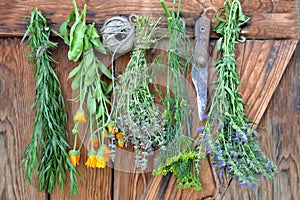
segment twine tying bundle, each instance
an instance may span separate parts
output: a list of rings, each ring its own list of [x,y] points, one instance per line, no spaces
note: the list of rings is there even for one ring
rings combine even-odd
[[[132,50],[134,44],[135,34],[135,30],[134,26],[132,22],[132,18],[136,16],[132,15],[129,18],[129,20],[126,18],[118,16],[113,17],[107,20],[104,24],[102,29],[101,29],[103,40],[103,42],[104,46],[112,52],[118,54],[124,54]]]

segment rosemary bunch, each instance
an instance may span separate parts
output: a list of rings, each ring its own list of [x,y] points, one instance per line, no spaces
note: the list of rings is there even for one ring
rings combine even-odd
[[[171,172],[177,179],[179,189],[180,188],[186,188],[193,187],[197,190],[201,190],[202,188],[201,184],[196,172],[198,172],[199,164],[195,162],[200,154],[196,153],[193,139],[190,136],[189,110],[186,98],[184,80],[186,74],[190,63],[190,53],[188,50],[190,43],[188,38],[187,38],[184,20],[179,16],[180,12],[181,0],[178,3],[178,8],[175,12],[176,0],[173,1],[173,6],[171,14],[166,5],[165,0],[161,0],[162,5],[166,13],[168,20],[168,34],[169,38],[168,57],[167,66],[168,64],[166,95],[164,101],[164,107],[165,109],[164,114],[167,121],[166,140],[168,144],[166,151],[160,151],[160,155],[157,161],[159,162],[159,166],[157,170],[152,173],[155,174],[162,174],[166,175],[167,172]],[[171,85],[175,88],[171,91]]]
[[[247,185],[255,186],[257,182],[257,175],[272,178],[276,169],[272,161],[261,151],[257,138],[257,132],[250,127],[254,124],[245,116],[245,111],[241,96],[238,91],[238,86],[240,83],[240,77],[238,71],[236,70],[235,45],[239,39],[242,25],[248,22],[249,18],[242,13],[241,3],[237,0],[226,0],[223,7],[218,10],[216,17],[219,21],[213,29],[222,36],[218,41],[218,50],[223,56],[215,62],[216,69],[218,73],[218,78],[215,84],[214,93],[209,113],[210,118],[206,122],[203,135],[203,140],[210,140],[211,136],[210,133],[215,131],[216,137],[213,145],[207,147],[212,156],[212,163],[219,175],[223,175],[223,168],[230,175],[237,178],[242,186]]]
[[[124,133],[126,141],[130,141],[133,143],[136,154],[136,166],[146,170],[147,167],[147,156],[152,155],[155,147],[159,147],[164,148],[165,144],[164,134],[165,136],[164,124],[164,120],[161,115],[162,115],[154,103],[154,98],[149,89],[149,67],[145,55],[146,52],[155,41],[155,29],[160,20],[154,20],[145,16],[137,16],[136,21],[134,24],[136,29],[135,49],[131,54],[131,58],[124,73],[121,75],[119,80],[120,84],[117,90],[117,103],[115,111],[116,126],[121,129]]]
[[[64,100],[61,89],[61,85],[54,71],[51,67],[52,60],[51,55],[50,48],[56,48],[56,44],[49,40],[50,32],[46,19],[38,9],[32,11],[29,26],[21,42],[29,35],[28,40],[28,48],[32,48],[28,56],[28,60],[33,63],[35,67],[34,74],[36,81],[36,88],[35,86],[36,96],[32,108],[36,108],[36,117],[34,123],[34,130],[30,141],[25,150],[22,160],[22,165],[25,165],[25,176],[27,181],[31,181],[32,172],[36,172],[38,176],[40,190],[47,190],[50,194],[57,181],[60,188],[64,188],[65,183],[68,171],[70,173],[71,193],[76,194],[78,190],[76,175],[78,173],[69,160],[67,150],[68,146],[66,139],[68,135],[67,130],[67,115]]]
[[[105,76],[110,79],[112,79],[112,75],[103,63],[99,61],[94,52],[94,49],[99,51],[101,53],[106,53],[94,24],[86,24],[86,4],[80,14],[75,0],[73,2],[74,9],[67,20],[60,26],[61,36],[67,45],[69,45],[68,58],[75,62],[80,61],[77,67],[72,70],[69,74],[68,79],[73,78],[72,83],[72,89],[77,91],[77,96],[74,100],[79,102],[79,108],[74,117],[75,126],[72,131],[75,136],[73,149],[69,152],[70,158],[74,166],[79,165],[80,152],[86,136],[88,132],[90,132],[89,143],[88,147],[89,151],[88,159],[86,165],[93,168],[97,167],[103,169],[106,165],[108,152],[106,151],[107,147],[104,143],[104,136],[106,133],[105,125],[107,127],[110,116],[109,107],[111,103],[109,99],[109,94],[112,89],[112,84],[108,85],[106,83],[102,78]],[[83,124],[87,122],[83,139],[78,149],[77,147],[78,127],[80,123]],[[70,28],[70,36],[68,36],[68,31]],[[73,23],[71,27],[69,27],[69,23]]]

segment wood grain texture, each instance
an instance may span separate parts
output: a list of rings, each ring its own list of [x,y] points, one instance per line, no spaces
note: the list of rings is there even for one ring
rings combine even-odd
[[[281,41],[273,41],[248,41],[243,44],[239,44],[236,46],[237,52],[236,56],[239,63],[237,67],[241,74],[241,83],[239,90],[243,98],[243,102],[247,104],[246,113],[250,120],[259,123],[261,117],[266,109],[271,98],[293,53],[297,43],[295,40]],[[225,193],[229,184],[229,180],[223,179],[219,179],[211,169],[208,160],[201,167],[202,182],[204,186],[203,191],[198,192],[190,190],[177,190],[176,179],[173,177],[165,181],[162,177],[154,177],[147,188],[149,188],[144,195],[147,199],[210,199],[221,199]],[[212,64],[218,57],[216,46],[213,47],[211,62]],[[210,69],[210,82],[216,78],[212,75],[214,70],[212,66]],[[210,91],[214,88],[211,85]]]
[[[297,20],[298,16],[296,0],[243,0],[242,4],[245,14],[252,16],[251,24],[245,29],[246,35],[250,38],[298,38],[298,29]],[[0,36],[22,36],[26,30],[27,25],[23,17],[28,18],[32,10],[37,7],[46,14],[48,18],[52,21],[53,27],[57,30],[62,22],[68,17],[72,9],[71,1],[59,0],[26,0],[2,0],[0,3]],[[123,15],[127,16],[131,14],[137,14],[150,15],[156,17],[165,16],[164,12],[159,1],[147,0],[77,0],[78,7],[82,8],[85,2],[88,6],[87,11],[87,18],[88,22],[95,21],[97,29],[101,27],[105,20],[116,15]],[[185,19],[189,35],[193,37],[193,28],[196,20],[200,15],[204,8],[211,7],[218,8],[223,5],[224,0],[182,0],[181,14]],[[167,2],[170,8],[173,1],[169,0]],[[217,36],[212,34],[213,37]]]
[[[35,178],[34,177],[31,184],[25,182],[25,176],[22,168],[18,174],[21,163],[21,159],[24,151],[30,139],[30,136],[33,130],[34,113],[31,109],[35,94],[34,91],[34,83],[32,71],[33,67],[27,64],[26,54],[24,49],[24,45],[20,45],[20,40],[14,39],[0,39],[0,122],[0,153],[1,157],[0,162],[0,199],[30,199],[34,197],[36,199],[45,199],[45,192],[39,192],[37,188],[38,186]]]
[[[272,96],[293,53],[297,44],[297,40],[277,41],[272,40],[264,41],[255,41],[247,41],[245,44],[243,59],[244,60],[240,63],[241,67],[241,84],[239,88],[243,98],[243,102],[248,105],[246,108],[246,113],[251,121],[257,122],[258,124]]]
[[[243,188],[236,182],[230,185],[224,197],[224,200],[236,200],[240,199],[247,200],[258,200],[262,199],[285,200],[300,199],[299,189],[300,185],[299,177],[300,173],[300,157],[299,153],[300,149],[300,139],[299,135],[300,131],[300,42],[285,72],[261,121],[258,128],[260,135],[261,146],[264,152],[272,158],[279,170],[275,177],[274,181],[262,180],[256,189]]]

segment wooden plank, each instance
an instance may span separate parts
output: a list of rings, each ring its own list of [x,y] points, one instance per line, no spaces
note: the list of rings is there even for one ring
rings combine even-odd
[[[239,90],[242,94],[243,102],[248,105],[246,108],[246,113],[249,117],[250,120],[259,123],[260,120],[272,96],[293,53],[297,44],[297,40],[279,41],[267,40],[269,41],[247,41],[245,45],[245,49],[243,61],[241,64],[241,83]]]
[[[240,93],[242,94],[243,100],[247,105],[246,113],[250,120],[252,120],[258,124],[276,88],[296,46],[297,41],[293,40],[287,41],[247,41],[246,43],[237,45],[237,59],[241,65],[237,66],[241,73],[241,84],[239,88]],[[180,199],[184,197],[184,199],[204,199],[209,197],[215,199],[220,199],[223,195],[228,185],[228,180],[221,180],[212,172],[208,163],[204,163],[201,172],[204,178],[203,180],[204,190],[199,192],[188,190],[178,190],[176,184],[176,178],[167,179],[167,183],[162,184],[164,182],[162,177],[154,177],[147,188],[149,188],[144,195],[147,199],[157,199],[163,195],[163,199]],[[212,55],[212,63],[217,59],[216,46],[215,45]],[[212,75],[213,68],[210,68],[210,83],[214,77]],[[156,189],[162,187],[163,185],[165,189]],[[165,184],[169,185],[165,188]]]
[[[88,168],[84,165],[87,159],[87,150],[86,145],[83,145],[81,152],[80,164],[78,168],[79,172],[82,174],[84,181],[77,177],[79,186],[79,195],[75,196],[70,194],[69,185],[67,185],[64,191],[61,191],[56,188],[51,195],[51,199],[60,199],[58,200],[67,199],[72,199],[76,200],[85,199],[111,199],[112,195],[112,176],[113,172],[112,168],[108,167],[104,169],[96,169]],[[62,86],[62,91],[64,95],[66,103],[69,120],[69,130],[71,133],[71,130],[74,125],[72,120],[74,115],[78,108],[78,104],[73,102],[69,100],[75,97],[77,93],[71,90],[71,80],[67,80],[68,75],[71,70],[76,66],[76,63],[69,61],[67,55],[68,51],[68,47],[64,44],[62,40],[57,40],[59,48],[53,52],[53,57],[59,63],[52,66],[55,67],[58,77],[61,82]],[[69,144],[73,144],[73,138],[71,135]],[[80,136],[80,142],[83,137],[83,133]]]
[[[243,188],[236,182],[230,185],[224,197],[225,200],[234,199],[254,200],[263,199],[300,199],[299,191],[300,185],[299,177],[300,175],[300,157],[299,153],[300,145],[300,138],[299,136],[300,128],[300,48],[300,42],[282,78],[280,83],[275,92],[267,110],[264,115],[259,126],[261,145],[263,149],[277,165],[279,170],[274,180],[274,181],[261,180],[256,189]]]
[[[251,24],[246,30],[248,38],[298,38],[297,18],[298,14],[297,9],[296,0],[245,0],[242,3],[245,13],[252,16]],[[53,23],[53,27],[57,30],[62,22],[67,18],[72,9],[71,1],[58,0],[38,1],[34,0],[20,1],[5,0],[0,2],[0,37],[9,36],[22,36],[26,30],[27,25],[24,19],[25,15],[28,18],[32,10],[37,7],[42,11],[47,14],[49,18]],[[165,15],[159,1],[154,2],[151,0],[92,0],[87,1],[83,0],[77,0],[78,5],[81,9],[86,2],[88,6],[87,19],[89,22],[94,21],[98,30],[106,19],[116,15],[145,14],[157,17]],[[193,37],[193,30],[195,21],[200,15],[204,8],[211,7],[217,8],[223,5],[223,0],[204,0],[200,1],[194,0],[183,0],[181,11],[182,16],[185,18],[189,35]],[[172,0],[167,1],[170,8]],[[211,35],[214,37],[217,35]]]
[[[34,113],[31,109],[31,106],[34,100],[34,83],[32,71],[33,70],[32,66],[27,64],[26,53],[24,49],[24,45],[20,45],[20,40],[16,39],[0,39],[0,112],[0,152],[1,156],[0,163],[0,199],[32,199],[32,197],[39,199],[45,199],[45,193],[37,191],[38,186],[35,178],[33,178],[32,184],[25,183],[25,175],[23,169],[18,173],[21,163],[21,159],[24,151],[30,139],[30,136],[33,130]]]

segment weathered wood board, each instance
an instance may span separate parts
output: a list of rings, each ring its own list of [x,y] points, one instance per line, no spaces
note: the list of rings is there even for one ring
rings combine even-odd
[[[297,22],[298,18],[297,4],[297,0],[242,0],[242,4],[245,14],[252,17],[250,25],[244,30],[248,38],[269,39],[273,38],[275,39],[279,38],[294,39],[298,38],[298,26]],[[72,9],[71,1],[59,0],[2,0],[0,3],[0,37],[22,36],[26,30],[27,25],[24,19],[29,17],[32,10],[36,7],[45,13],[52,22],[53,27],[58,30],[61,23],[66,20]],[[113,16],[117,15],[144,14],[156,17],[165,16],[159,0],[82,0],[77,0],[78,7],[82,8],[85,3],[87,4],[87,20],[90,22],[94,21],[99,29],[104,21]],[[193,30],[196,19],[200,16],[204,9],[209,7],[217,9],[223,4],[224,0],[182,0],[181,14],[185,19],[189,34],[193,37]],[[171,9],[172,0],[166,0]]]

